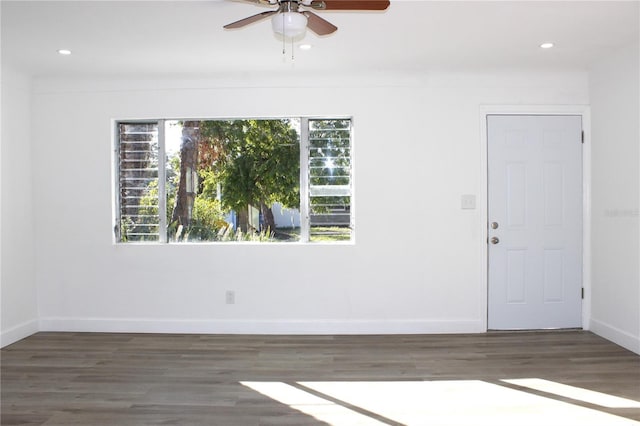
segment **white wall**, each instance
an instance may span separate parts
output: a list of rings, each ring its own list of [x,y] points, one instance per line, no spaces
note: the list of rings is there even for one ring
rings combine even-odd
[[[481,161],[479,118],[481,104],[587,104],[587,73],[542,74],[510,73],[471,75],[467,74],[336,76],[310,76],[301,78],[292,73],[265,78],[170,81],[81,81],[39,80],[34,89],[33,165],[38,172],[34,182],[40,324],[43,330],[94,330],[292,333],[478,332],[484,330],[482,278],[482,210],[460,209],[460,195],[480,193]],[[352,115],[354,119],[354,147],[356,244],[352,245],[114,245],[112,207],[112,119],[151,118],[286,116],[291,115]],[[226,290],[236,290],[236,305],[224,305]]]
[[[0,346],[4,346],[38,331],[35,270],[34,225],[31,155],[30,137],[31,119],[31,106],[30,79],[11,69],[3,66],[2,70],[1,159],[1,179],[2,183],[1,202],[1,323]]]
[[[636,43],[614,53],[597,64],[590,73],[590,96],[592,108],[592,285],[592,330],[611,340],[640,354],[640,175],[640,130],[639,45]]]

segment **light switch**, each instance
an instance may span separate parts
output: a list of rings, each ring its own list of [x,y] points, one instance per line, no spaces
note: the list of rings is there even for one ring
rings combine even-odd
[[[465,194],[461,196],[461,208],[464,209],[475,209],[476,207],[476,199],[475,195],[471,194]]]

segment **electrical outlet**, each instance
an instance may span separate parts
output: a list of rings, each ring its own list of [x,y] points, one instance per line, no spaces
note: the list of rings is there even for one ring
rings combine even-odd
[[[225,294],[225,298],[226,304],[235,304],[235,291],[228,290]]]

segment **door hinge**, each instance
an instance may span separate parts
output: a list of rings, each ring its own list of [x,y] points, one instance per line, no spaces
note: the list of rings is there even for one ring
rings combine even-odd
[[[581,298],[584,299],[584,287],[582,287],[581,290]]]
[[[584,144],[585,140],[585,135],[584,131],[581,131],[581,143]]]

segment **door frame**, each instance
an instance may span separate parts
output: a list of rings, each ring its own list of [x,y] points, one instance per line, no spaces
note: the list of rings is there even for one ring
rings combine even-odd
[[[481,152],[481,177],[478,200],[481,216],[482,228],[480,241],[481,247],[481,285],[479,301],[482,328],[485,333],[488,329],[488,219],[488,148],[487,115],[577,115],[582,117],[582,124],[584,136],[582,163],[582,186],[583,190],[582,211],[583,226],[582,251],[582,276],[584,295],[582,302],[582,326],[583,330],[589,330],[591,317],[591,233],[590,229],[591,219],[591,130],[590,107],[586,105],[480,105],[479,111]]]

